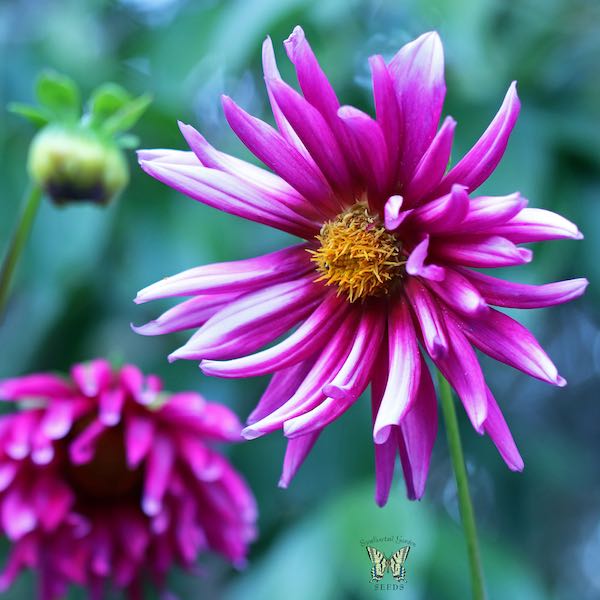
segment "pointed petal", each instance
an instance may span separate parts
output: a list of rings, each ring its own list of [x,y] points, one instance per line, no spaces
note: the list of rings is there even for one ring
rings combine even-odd
[[[415,168],[434,138],[442,111],[446,88],[444,80],[444,58],[442,44],[437,32],[428,32],[401,48],[390,62],[388,68],[393,78],[403,123],[400,177],[401,182],[409,181],[414,172]]]
[[[322,203],[326,206],[331,206],[334,201],[332,195],[331,188],[320,171],[310,162],[291,144],[269,125],[245,112],[228,97],[223,97],[223,107],[228,123],[239,138],[249,149],[258,158],[301,194],[311,202]]]
[[[560,239],[570,239],[581,240],[583,236],[574,223],[551,211],[533,208],[525,208],[511,220],[503,224],[490,229],[490,233],[503,236],[515,243],[539,242],[540,241]]]
[[[509,266],[515,266],[531,262],[533,255],[531,249],[518,247],[506,238],[495,235],[473,235],[469,237],[438,239],[432,245],[432,256],[442,258],[446,261],[470,267],[491,268]]]
[[[556,305],[578,298],[585,292],[589,282],[585,278],[581,278],[539,285],[533,285],[510,282],[481,273],[465,269],[460,269],[461,273],[475,285],[488,304],[504,307],[525,309],[532,308],[538,308]]]
[[[504,154],[510,135],[515,124],[520,110],[520,104],[516,89],[516,82],[513,82],[510,86],[503,102],[497,114],[484,133],[473,147],[449,172],[443,179],[435,194],[445,193],[455,183],[461,184],[467,187],[469,191],[473,191],[487,179],[495,169]]]
[[[409,309],[405,301],[401,300],[394,303],[389,312],[388,317],[389,360],[387,384],[383,395],[374,426],[373,435],[376,445],[385,442],[390,435],[393,426],[399,425],[406,413],[410,408],[415,398],[420,377],[421,359],[417,344],[417,339]]]
[[[135,302],[139,304],[153,300],[177,296],[189,296],[203,294],[241,293],[263,288],[266,284],[280,283],[296,277],[314,268],[310,260],[306,244],[299,244],[275,252],[245,260],[216,263],[193,268],[163,279],[138,292]]]
[[[180,303],[167,311],[154,320],[140,326],[131,325],[132,330],[138,334],[148,336],[161,335],[200,327],[210,318],[225,307],[240,295],[236,292],[219,294],[202,294]]]
[[[204,360],[201,364],[201,368],[206,375],[232,378],[257,376],[278,371],[306,359],[323,347],[330,338],[332,333],[346,315],[348,304],[346,300],[334,294],[329,294],[325,299],[291,335],[278,344],[255,354],[227,361],[218,361]]]
[[[373,84],[373,94],[377,121],[380,125],[385,138],[389,158],[390,172],[397,176],[399,168],[402,134],[401,130],[402,122],[398,100],[394,88],[394,83],[384,59],[379,54],[369,58]],[[397,180],[392,183],[397,184]]]
[[[447,353],[449,344],[441,312],[438,305],[433,299],[431,294],[421,282],[414,278],[408,278],[405,290],[413,311],[419,324],[424,344],[428,354],[434,359]]]
[[[169,360],[185,359],[192,360],[234,358],[253,352],[279,336],[306,317],[322,299],[323,293],[321,286],[314,284],[312,275],[294,281],[277,284],[242,296],[214,315],[193,335],[187,343],[169,356]]]
[[[505,196],[482,196],[471,199],[468,212],[462,222],[458,223],[451,233],[476,233],[480,232],[484,233],[492,228],[505,223],[517,215],[527,205],[527,200],[518,193]]]
[[[387,147],[382,130],[378,123],[365,113],[351,106],[343,106],[338,111],[338,115],[345,127],[356,151],[355,156],[355,162],[361,171],[362,179],[366,184],[370,204],[373,208],[377,209],[390,187],[390,171]]]
[[[560,376],[554,364],[531,333],[526,328],[510,317],[494,309],[490,309],[482,318],[463,318],[455,315],[463,332],[476,347],[496,360],[518,369],[531,376],[560,387],[566,386],[566,381]]]
[[[448,334],[449,348],[447,355],[442,357],[432,358],[435,364],[457,393],[474,428],[479,433],[483,433],[483,424],[487,415],[487,400],[485,380],[475,352],[459,327],[452,319],[446,315],[445,323]]]
[[[288,440],[284,460],[282,473],[279,481],[278,486],[282,488],[287,488],[300,467],[312,449],[321,432],[320,430],[300,437]]]
[[[305,198],[287,182],[277,175],[260,167],[219,151],[212,147],[204,137],[192,126],[179,122],[179,127],[187,142],[202,165],[208,168],[220,170],[235,176],[251,186],[267,200],[276,204],[281,203],[293,211],[311,220],[320,220],[323,216],[316,206]]]
[[[403,193],[408,200],[410,205],[417,204],[437,187],[446,171],[451,153],[456,121],[451,117],[446,117],[441,127],[425,153],[419,162],[410,181],[403,189]]]
[[[476,287],[465,277],[455,270],[450,268],[446,268],[444,280],[439,282],[431,281],[427,282],[428,287],[434,291],[449,307],[463,314],[470,315],[484,313],[488,308],[486,303]]]
[[[271,198],[266,199],[260,190],[234,175],[221,170],[170,163],[162,159],[149,161],[140,160],[140,165],[145,172],[174,189],[194,199],[219,210],[256,222],[264,224],[307,239],[312,237],[319,228],[318,224],[296,213],[282,203]]]
[[[409,499],[420,499],[424,494],[433,447],[436,439],[438,426],[436,393],[426,364],[423,358],[419,355],[421,361],[420,376],[416,399],[400,425],[400,429],[397,434],[398,444],[403,471]]]
[[[522,471],[524,467],[524,463],[518,450],[511,433],[501,412],[501,411],[488,387],[487,391],[488,403],[488,415],[484,424],[484,432],[489,435],[508,467],[513,471]]]
[[[412,211],[409,221],[412,226],[429,233],[452,232],[464,219],[468,213],[470,204],[470,200],[465,187],[458,185],[452,187],[450,193],[425,204]]]
[[[310,153],[320,170],[329,182],[334,190],[343,198],[350,202],[353,194],[353,179],[349,170],[343,151],[330,126],[322,114],[315,107],[292,88],[280,80],[272,80],[269,84],[279,106],[297,134]]]

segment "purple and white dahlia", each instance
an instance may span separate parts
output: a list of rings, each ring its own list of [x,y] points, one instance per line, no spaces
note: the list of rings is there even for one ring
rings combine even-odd
[[[303,239],[301,243],[261,257],[194,268],[151,285],[138,294],[136,303],[169,297],[191,297],[135,331],[148,336],[197,328],[190,340],[169,357],[199,360],[204,374],[232,378],[274,374],[245,431],[246,438],[254,438],[281,428],[289,440],[280,485],[286,487],[325,426],[343,414],[371,384],[377,481],[376,501],[384,505],[389,493],[395,460],[399,452],[409,498],[422,497],[437,428],[436,393],[423,355],[427,355],[455,389],[477,433],[488,433],[511,470],[521,470],[524,465],[497,403],[487,387],[473,347],[536,378],[561,386],[566,382],[530,332],[495,307],[537,308],[562,303],[582,295],[587,281],[578,279],[537,286],[507,282],[474,269],[513,266],[531,262],[532,252],[520,243],[582,236],[575,225],[553,212],[528,207],[519,192],[499,197],[475,195],[475,190],[489,177],[501,159],[521,106],[513,82],[496,116],[473,148],[448,171],[455,121],[446,116],[438,130],[445,93],[443,48],[436,32],[427,33],[400,49],[388,64],[380,55],[370,58],[376,119],[351,106],[341,106],[299,26],[284,44],[295,67],[302,94],[280,79],[270,38],[263,44],[263,63],[266,86],[277,129],[247,113],[226,96],[223,100],[224,113],[232,129],[269,171],[217,151],[191,125],[179,125],[192,151],[152,150],[139,152],[140,164],[148,174],[199,201],[229,213],[288,232]],[[268,345],[292,329],[284,340]]]
[[[146,377],[132,364],[114,372],[104,359],[74,366],[68,379],[44,373],[0,381],[0,398],[14,402],[19,410],[0,416],[0,530],[13,543],[7,566],[0,575],[0,591],[6,590],[24,567],[34,569],[39,577],[39,599],[48,600],[64,598],[70,583],[87,587],[92,598],[103,598],[109,584],[136,599],[144,598],[143,587],[146,579],[163,589],[171,565],[193,569],[200,552],[216,550],[235,564],[242,564],[255,533],[256,505],[249,488],[227,460],[211,446],[216,442],[239,441],[241,426],[236,416],[223,405],[206,402],[197,392],[170,394],[161,391],[161,380],[151,375]]]

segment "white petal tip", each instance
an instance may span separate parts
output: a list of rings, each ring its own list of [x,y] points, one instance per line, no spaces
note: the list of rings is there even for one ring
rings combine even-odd
[[[253,440],[258,438],[265,434],[261,431],[253,427],[245,427],[241,432],[241,437],[246,440]]]
[[[559,375],[558,374],[555,381],[555,385],[556,385],[561,388],[566,386],[567,384],[567,380],[561,376]]]

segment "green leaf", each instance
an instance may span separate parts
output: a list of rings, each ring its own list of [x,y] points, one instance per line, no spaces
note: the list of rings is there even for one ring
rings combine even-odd
[[[117,143],[121,148],[126,149],[133,149],[138,147],[140,143],[139,137],[133,134],[124,134],[117,139]]]
[[[36,126],[43,127],[51,120],[52,116],[49,111],[42,107],[37,107],[20,103],[12,103],[8,105],[8,111],[23,117]]]
[[[125,131],[133,127],[151,103],[152,98],[149,94],[144,94],[126,104],[113,115],[106,120],[102,126],[102,131],[109,135],[113,135],[117,133]]]
[[[117,84],[109,82],[98,87],[92,94],[90,100],[90,123],[92,127],[100,126],[105,121],[121,109],[132,100],[130,94],[123,88]]]
[[[41,73],[37,81],[36,92],[37,97],[41,105],[46,107],[51,110],[57,118],[71,120],[75,120],[80,116],[81,106],[79,89],[73,80],[66,76],[52,71],[46,71]]]

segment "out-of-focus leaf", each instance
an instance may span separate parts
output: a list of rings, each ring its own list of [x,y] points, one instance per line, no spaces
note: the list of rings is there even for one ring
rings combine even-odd
[[[36,107],[21,103],[12,103],[7,106],[9,111],[26,119],[36,126],[41,127],[47,124],[51,119],[51,113],[42,107]]]
[[[133,134],[126,134],[121,136],[116,140],[119,146],[125,149],[133,149],[138,147],[140,143],[139,137]]]
[[[108,82],[98,87],[92,94],[90,100],[90,113],[91,125],[95,126],[100,124],[116,113],[131,101],[131,95],[121,86],[112,82]]]
[[[144,94],[125,104],[102,124],[102,129],[106,134],[111,135],[130,129],[141,117],[152,101],[152,97],[148,94]]]
[[[81,104],[79,89],[73,80],[66,76],[52,71],[44,71],[38,78],[36,89],[36,95],[41,105],[48,108],[59,118],[71,120],[75,120],[80,116]]]

